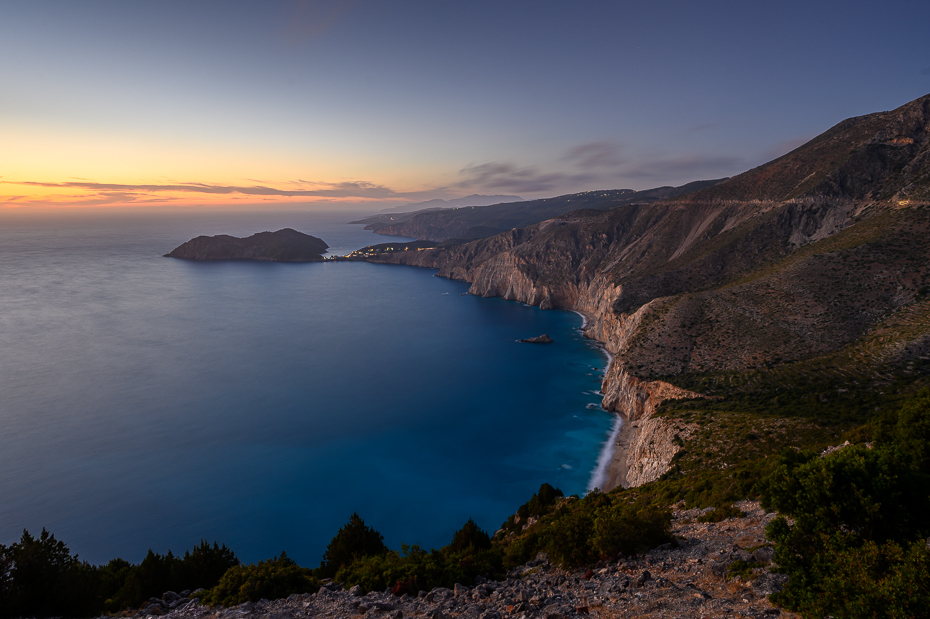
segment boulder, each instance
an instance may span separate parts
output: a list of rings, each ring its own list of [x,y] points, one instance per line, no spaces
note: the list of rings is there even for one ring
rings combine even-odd
[[[651,579],[651,575],[648,570],[644,570],[635,580],[633,584],[638,588],[643,586],[647,582]]]
[[[770,546],[764,546],[757,549],[752,552],[752,557],[760,564],[765,565],[771,563],[774,556],[774,548]]]
[[[765,596],[773,594],[781,591],[788,580],[788,576],[784,574],[770,573],[767,572],[752,581],[752,591],[758,595]]]
[[[168,591],[163,594],[161,599],[165,602],[169,604],[181,598],[181,596],[177,593],[172,591]]]

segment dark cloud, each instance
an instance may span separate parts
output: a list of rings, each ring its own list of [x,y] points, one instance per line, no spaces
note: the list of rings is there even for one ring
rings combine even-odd
[[[743,166],[741,159],[736,157],[702,153],[677,156],[657,154],[633,158],[622,156],[620,146],[613,142],[599,141],[578,145],[567,152],[559,161],[570,164],[570,171],[548,171],[532,166],[522,166],[511,163],[492,162],[468,166],[459,172],[465,178],[450,188],[504,191],[522,194],[565,192],[624,185],[637,180],[649,187],[729,175],[739,171]]]
[[[621,146],[613,141],[595,141],[576,146],[569,150],[562,160],[571,162],[582,168],[615,168],[628,161],[621,154]]]
[[[694,154],[671,157],[658,157],[637,159],[636,163],[623,169],[620,173],[620,177],[637,178],[654,178],[658,179],[673,178],[679,179],[686,178],[693,180],[724,174],[731,174],[741,167],[741,160],[737,157],[708,154]]]
[[[469,188],[480,187],[486,189],[500,190],[518,193],[531,193],[551,191],[562,188],[572,183],[593,181],[597,177],[589,174],[570,174],[555,172],[541,172],[532,167],[521,167],[507,163],[491,162],[483,164],[469,166],[461,170],[461,174],[467,178],[454,186],[460,188]]]

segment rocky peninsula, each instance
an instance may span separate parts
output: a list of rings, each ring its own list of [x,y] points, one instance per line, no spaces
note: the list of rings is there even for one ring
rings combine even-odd
[[[323,240],[288,228],[272,232],[267,231],[254,234],[244,239],[227,235],[199,236],[181,245],[164,256],[166,257],[203,261],[224,260],[246,260],[280,262],[321,262],[328,246]]]

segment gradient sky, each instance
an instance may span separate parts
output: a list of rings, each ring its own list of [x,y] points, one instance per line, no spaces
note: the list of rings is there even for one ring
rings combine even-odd
[[[542,197],[592,189],[647,188],[735,174],[780,155],[847,117],[891,109],[930,92],[930,5],[927,1],[845,2],[590,2],[265,0],[261,1],[1,1],[0,10],[0,209],[58,206],[304,205],[311,203],[390,205],[479,193]]]

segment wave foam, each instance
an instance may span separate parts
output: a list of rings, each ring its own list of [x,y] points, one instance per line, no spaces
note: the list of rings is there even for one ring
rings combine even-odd
[[[587,487],[587,491],[590,492],[597,488],[602,489],[606,483],[610,466],[615,450],[615,444],[618,436],[623,425],[623,418],[617,414],[608,440],[604,444],[598,458],[597,463]]]

